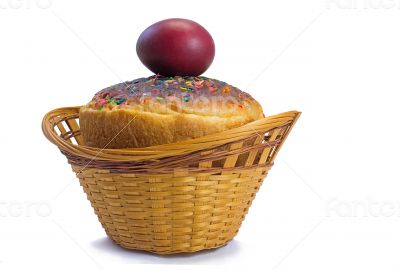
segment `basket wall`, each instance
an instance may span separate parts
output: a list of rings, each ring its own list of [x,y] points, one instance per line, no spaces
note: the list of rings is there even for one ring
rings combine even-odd
[[[238,140],[201,150],[153,160],[112,162],[81,156],[63,147],[62,152],[66,155],[107,235],[116,243],[126,248],[144,250],[161,254],[167,254],[183,252],[191,252],[218,247],[227,243],[236,235],[255,196],[269,170],[278,151],[291,129],[299,114],[295,114],[292,120]],[[77,115],[65,114],[52,124],[54,131],[62,139],[72,144],[82,144]]]

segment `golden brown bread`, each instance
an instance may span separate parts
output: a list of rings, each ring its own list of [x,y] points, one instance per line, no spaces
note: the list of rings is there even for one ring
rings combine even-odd
[[[144,147],[181,141],[219,132],[239,126],[263,117],[262,108],[250,95],[232,86],[220,81],[203,77],[165,77],[153,76],[148,78],[144,78],[115,85],[99,91],[88,105],[82,107],[80,111],[80,120],[81,132],[86,146],[102,148],[127,148]]]

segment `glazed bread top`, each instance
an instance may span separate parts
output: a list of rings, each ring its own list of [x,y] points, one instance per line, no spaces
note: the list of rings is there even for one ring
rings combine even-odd
[[[233,117],[238,116],[252,120],[258,119],[263,117],[262,108],[258,102],[247,93],[242,91],[237,88],[219,80],[207,78],[202,76],[198,77],[164,77],[156,75],[146,78],[140,78],[135,80],[117,84],[104,89],[98,92],[88,104],[83,108],[104,111],[125,110],[156,113],[161,114],[192,114],[204,116]]]

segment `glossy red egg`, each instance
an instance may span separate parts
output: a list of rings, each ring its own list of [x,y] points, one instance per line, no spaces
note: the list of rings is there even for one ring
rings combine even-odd
[[[215,46],[212,38],[208,31],[199,24],[191,20],[174,18],[160,21],[152,25],[143,31],[137,42],[136,48],[138,56],[142,63],[154,73],[166,76],[197,76],[206,71],[213,61],[215,53]]]

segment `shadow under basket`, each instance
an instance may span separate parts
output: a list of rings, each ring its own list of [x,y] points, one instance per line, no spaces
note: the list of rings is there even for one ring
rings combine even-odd
[[[42,128],[46,137],[59,148],[67,158],[78,178],[99,220],[110,238],[122,247],[164,254],[198,251],[222,246],[234,238],[256,194],[273,163],[278,152],[299,116],[300,112],[292,111],[261,119],[237,128],[191,140],[170,144],[131,149],[101,149],[84,146],[79,127],[79,107],[69,107],[53,110],[46,114],[42,123]]]

